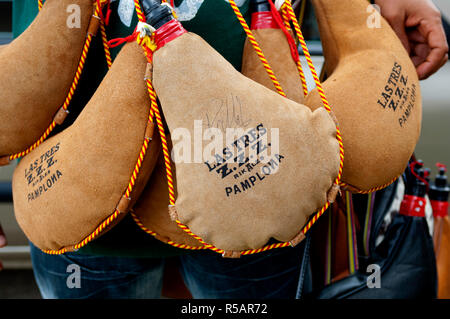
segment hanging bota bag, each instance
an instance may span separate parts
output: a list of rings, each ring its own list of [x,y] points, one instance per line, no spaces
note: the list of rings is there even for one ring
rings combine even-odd
[[[128,211],[142,191],[156,162],[160,149],[159,134],[153,132],[153,123],[149,117],[150,101],[144,78],[146,74],[146,60],[141,47],[134,41],[123,47],[106,76],[91,99],[73,125],[43,143],[24,158],[17,167],[13,176],[13,193],[16,218],[20,226],[30,240],[38,247],[48,253],[61,253],[82,247],[117,223]]]
[[[134,219],[141,229],[163,242],[179,248],[197,250],[206,248],[203,244],[177,226],[176,222],[171,220],[167,212],[169,201],[167,194],[167,179],[162,153],[159,162],[144,190],[133,208],[132,213]],[[267,44],[266,57],[270,57],[271,64],[277,71],[277,77],[283,82],[283,86],[292,100],[299,102],[303,101],[302,86],[296,65],[292,61],[291,54],[286,36],[276,22],[267,0],[252,0],[250,4],[253,12],[252,17],[252,30],[255,37],[261,45]],[[247,40],[244,48],[242,73],[248,77],[271,89],[274,88],[273,84],[266,71],[263,67],[250,42]],[[176,175],[173,170],[172,174],[175,196],[176,198]],[[275,52],[274,48],[279,49],[285,54]],[[282,55],[282,60],[278,57]],[[296,94],[289,94],[291,92]]]
[[[370,18],[367,10],[369,5],[366,0],[313,0],[326,60],[326,70],[329,78],[324,82],[323,87],[339,123],[346,152],[342,180],[349,189],[355,191],[367,191],[382,188],[393,182],[405,169],[417,143],[421,128],[421,96],[419,82],[415,67],[402,44],[387,22],[373,9]],[[321,106],[321,101],[317,90],[313,90],[305,100],[305,104],[314,109]]]
[[[176,173],[176,203],[173,179],[169,178],[170,216],[184,229],[226,256],[240,256],[242,251],[261,248],[272,238],[294,245],[304,237],[302,228],[314,213],[322,209],[335,194],[339,174],[341,149],[336,137],[336,124],[325,108],[319,108],[313,113],[309,108],[285,98],[244,76],[197,35],[186,32],[180,23],[172,17],[171,10],[153,1],[147,0],[143,2],[147,20],[156,30],[153,36],[156,47],[153,57],[153,84],[160,101],[171,136]],[[172,177],[168,147],[163,143],[166,168]],[[160,124],[160,135],[165,135]]]
[[[277,11],[272,10],[268,0],[250,0],[251,13],[251,28],[253,35],[263,52],[281,86],[288,98],[299,103],[303,103],[304,95],[308,92],[303,90],[302,82],[297,64],[300,62],[296,44],[291,34],[284,26],[280,16]],[[277,90],[260,59],[257,52],[259,52],[254,50],[251,39],[247,38],[244,47],[242,69],[243,74],[253,80],[273,90]]]
[[[14,41],[1,49],[0,56],[0,117],[2,121],[0,127],[0,165],[8,164],[10,160],[23,156],[45,139],[56,124],[61,124],[67,115],[69,103],[78,82],[92,38],[96,33],[100,22],[98,15],[101,9],[94,5],[94,0],[47,0],[33,23]]]

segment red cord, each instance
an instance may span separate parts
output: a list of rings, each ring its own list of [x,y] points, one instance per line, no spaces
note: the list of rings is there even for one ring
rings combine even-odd
[[[274,18],[276,22],[280,28],[284,33],[285,34],[289,44],[291,52],[291,54],[295,62],[298,62],[300,59],[297,47],[295,41],[292,36],[286,28],[279,13],[276,8],[272,0],[268,0],[269,3],[271,7],[271,11]]]
[[[112,39],[108,41],[108,45],[111,49],[112,48],[116,47],[124,43],[132,42],[136,40],[138,34],[137,29],[137,27],[136,27],[133,33],[130,35],[126,37],[122,38],[118,38]]]
[[[111,12],[111,9],[110,4],[111,6],[111,1],[108,1],[108,3],[106,17],[103,14],[102,10],[100,8],[99,12],[100,18],[104,23],[107,27],[109,24]],[[100,0],[96,0],[97,4],[98,7],[101,8]]]

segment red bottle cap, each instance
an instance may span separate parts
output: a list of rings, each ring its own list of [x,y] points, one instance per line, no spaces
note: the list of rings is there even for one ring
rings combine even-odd
[[[155,31],[154,36],[155,34],[155,42],[157,46],[157,49],[159,49],[168,43],[182,35],[186,33],[188,33],[187,32],[182,25],[178,20],[171,20],[165,24]]]
[[[264,11],[262,12],[256,12],[252,13],[251,18],[251,28],[252,30],[263,29],[280,29],[279,25],[277,23],[272,14],[272,12]]]

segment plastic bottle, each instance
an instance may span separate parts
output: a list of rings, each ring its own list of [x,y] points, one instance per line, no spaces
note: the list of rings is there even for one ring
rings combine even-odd
[[[407,180],[404,197],[400,207],[400,214],[408,216],[425,217],[426,197],[428,186],[424,177],[423,162],[419,160],[411,164],[410,165],[411,169],[409,174],[407,174]]]
[[[433,215],[436,217],[444,217],[448,215],[448,201],[450,192],[450,188],[448,184],[448,180],[446,175],[446,169],[444,165],[439,166],[439,171],[436,177],[434,183],[430,187],[429,195],[431,203],[433,210]]]

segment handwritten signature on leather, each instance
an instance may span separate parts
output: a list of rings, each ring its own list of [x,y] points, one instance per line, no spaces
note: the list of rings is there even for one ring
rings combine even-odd
[[[221,99],[216,99],[212,101],[211,111],[207,111],[205,115],[208,128],[218,128],[224,131],[228,128],[246,128],[250,123],[252,121],[251,118],[247,118],[244,113],[244,108],[241,101],[239,97],[231,95],[229,97]]]

